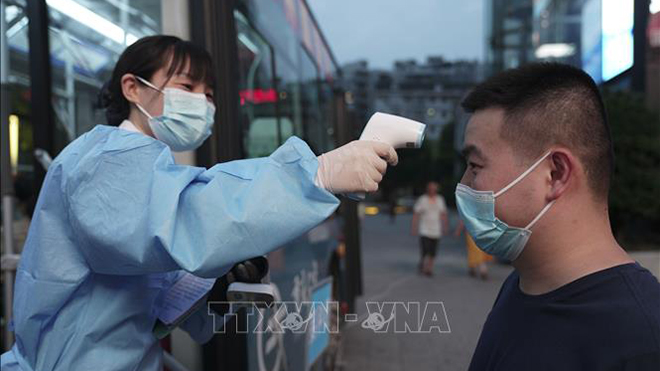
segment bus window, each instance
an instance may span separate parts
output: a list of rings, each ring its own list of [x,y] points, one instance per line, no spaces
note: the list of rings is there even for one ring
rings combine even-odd
[[[52,141],[52,158],[71,141],[97,124],[105,122],[103,112],[96,107],[98,90],[109,77],[116,61],[125,47],[140,37],[160,32],[160,14],[161,0],[111,2],[99,0],[84,1],[48,1],[48,21],[50,52],[50,66],[42,66],[52,70],[52,104],[55,124]],[[1,0],[5,24],[1,54],[6,74],[2,94],[7,104],[2,104],[2,117],[10,117],[15,139],[12,144],[16,149],[13,155],[12,175],[17,196],[20,215],[30,216],[37,196],[33,182],[35,168],[43,165],[34,161],[33,127],[32,119],[29,54],[30,50],[26,1]],[[18,238],[18,246],[22,246],[22,239]]]
[[[321,109],[322,115],[321,115],[323,135],[326,137],[328,147],[326,147],[326,151],[334,149],[337,143],[335,133],[336,130],[335,125],[335,104],[333,91],[331,85],[326,81],[320,81],[319,98],[319,102]]]
[[[282,120],[291,123],[293,129],[290,135],[282,135],[284,141],[291,135],[295,135],[299,137],[304,137],[303,133],[301,101],[301,86],[297,70],[292,62],[281,54],[276,54],[277,87],[278,93],[279,114]]]
[[[116,61],[125,48],[142,37],[160,33],[161,29],[161,0],[110,2],[98,0],[83,2],[69,2],[55,1],[49,2],[49,31],[52,77],[53,111],[55,115],[54,148],[58,152],[79,135],[88,131],[96,125],[106,123],[104,113],[97,105],[97,98],[99,90],[110,77]]]
[[[292,125],[290,121],[280,120],[276,115],[277,94],[273,82],[272,55],[271,47],[260,34],[252,28],[242,13],[234,11],[238,42],[239,92],[241,122],[244,129],[244,140],[245,158],[269,156],[282,143],[282,135],[292,131]]]
[[[28,226],[36,198],[33,181],[34,160],[33,151],[33,141],[30,104],[29,48],[27,11],[25,2],[12,2],[1,0],[2,14],[4,18],[4,24],[0,54],[2,61],[2,91],[0,97],[3,101],[1,105],[2,124],[9,123],[9,145],[11,170],[2,168],[3,176],[10,172],[18,202],[15,217],[14,229],[19,236],[15,236],[16,249],[20,252]]]
[[[333,139],[334,129],[332,125],[332,118],[328,109],[327,104],[331,104],[330,98],[332,94],[327,92],[327,85],[324,90],[319,76],[317,66],[307,52],[303,47],[302,60],[302,75],[303,81],[302,85],[303,127],[304,137],[312,149],[319,154],[333,149],[335,144]]]

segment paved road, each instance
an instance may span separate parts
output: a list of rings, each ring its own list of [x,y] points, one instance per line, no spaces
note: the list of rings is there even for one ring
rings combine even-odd
[[[358,321],[347,324],[342,333],[340,352],[339,369],[348,371],[395,370],[465,370],[468,366],[483,324],[503,281],[512,270],[508,265],[491,264],[489,281],[484,281],[468,276],[465,249],[463,239],[449,237],[441,241],[435,268],[436,275],[432,278],[419,276],[416,272],[419,255],[418,239],[410,235],[411,214],[398,216],[392,225],[386,215],[367,216],[363,222],[362,242],[363,250],[364,294],[357,303]],[[361,327],[361,322],[368,317],[365,301],[419,301],[423,303],[430,301],[441,301],[444,305],[450,329],[450,333],[395,333],[389,329],[386,333],[378,333]],[[660,268],[660,253],[640,253],[635,258],[658,275]],[[453,227],[456,217],[451,215]]]
[[[511,267],[495,264],[490,267],[490,280],[484,281],[470,277],[467,273],[465,246],[462,238],[449,237],[441,240],[436,261],[435,276],[430,278],[418,275],[416,271],[419,258],[419,248],[417,238],[410,235],[411,214],[398,216],[393,225],[385,215],[367,216],[363,222],[362,232],[364,285],[364,294],[356,304],[360,321],[347,325],[342,334],[341,361],[344,370],[465,370],[468,365],[483,323],[503,281],[511,271]],[[361,321],[368,316],[365,301],[419,301],[423,303],[430,301],[441,301],[444,305],[451,333],[405,334],[392,332],[378,333],[361,327]]]

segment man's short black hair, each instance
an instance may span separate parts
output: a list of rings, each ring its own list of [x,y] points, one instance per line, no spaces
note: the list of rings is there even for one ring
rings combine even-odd
[[[518,68],[507,70],[493,76],[473,89],[462,102],[462,107],[469,113],[490,108],[500,108],[504,110],[504,122],[500,135],[520,155],[530,159],[536,158],[552,145],[564,146],[574,152],[584,167],[590,187],[597,198],[607,198],[613,169],[614,159],[611,137],[603,101],[599,89],[591,77],[580,69],[565,64],[544,62],[528,64]]]

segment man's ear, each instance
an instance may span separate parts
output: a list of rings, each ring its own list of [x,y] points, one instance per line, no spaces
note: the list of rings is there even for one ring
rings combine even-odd
[[[134,103],[139,103],[138,84],[137,80],[133,74],[127,73],[122,76],[121,80],[121,84],[122,92],[124,96],[129,102]]]
[[[551,169],[550,178],[550,194],[548,195],[549,201],[555,200],[562,196],[567,191],[570,182],[572,182],[578,165],[576,157],[573,156],[570,151],[563,149],[557,149],[549,156]]]

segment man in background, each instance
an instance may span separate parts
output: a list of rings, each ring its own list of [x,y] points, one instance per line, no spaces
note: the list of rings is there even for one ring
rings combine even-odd
[[[419,198],[415,203],[412,223],[412,234],[420,236],[421,257],[419,265],[419,272],[428,276],[433,276],[433,267],[439,241],[444,231],[449,231],[446,204],[444,198],[438,194],[438,183],[432,181],[427,184],[426,193]]]

